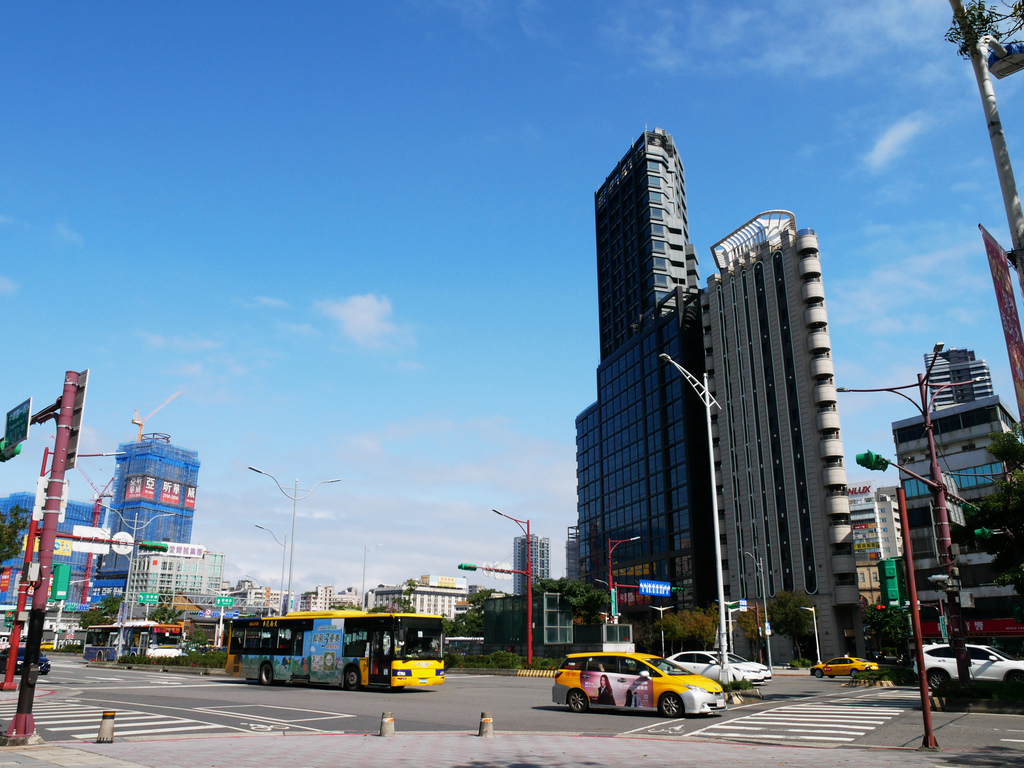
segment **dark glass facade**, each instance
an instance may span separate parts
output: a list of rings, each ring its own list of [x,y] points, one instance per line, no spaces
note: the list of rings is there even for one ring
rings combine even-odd
[[[636,586],[641,578],[668,582],[681,589],[674,601],[683,606],[709,602],[715,578],[699,580],[694,576],[704,565],[713,574],[713,548],[693,544],[710,542],[711,531],[708,445],[703,405],[677,371],[657,358],[665,352],[699,378],[704,366],[695,254],[688,240],[683,170],[670,136],[661,130],[645,133],[618,164],[595,195],[601,361],[597,371],[597,401],[577,417],[578,525],[580,579],[607,589],[609,542],[640,538],[614,547],[612,569],[621,613],[646,611],[651,598],[639,596]]]

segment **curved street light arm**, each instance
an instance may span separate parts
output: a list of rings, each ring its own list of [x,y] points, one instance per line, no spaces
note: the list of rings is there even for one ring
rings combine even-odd
[[[668,354],[663,353],[659,355],[659,359],[669,363],[677,369],[691,385],[706,406],[714,405],[721,411],[721,406],[717,401],[710,393],[704,384],[697,379],[688,371],[669,356]]]
[[[916,407],[920,413],[924,413],[922,405],[900,390],[919,387],[916,383],[914,384],[895,387],[869,388],[859,388],[837,387],[835,391],[846,393],[865,393],[888,392],[901,396]]]

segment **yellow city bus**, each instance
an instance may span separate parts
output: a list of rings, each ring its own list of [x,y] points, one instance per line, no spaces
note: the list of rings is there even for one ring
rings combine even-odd
[[[444,684],[442,620],[441,616],[397,613],[368,613],[354,610],[293,612],[283,617],[242,618],[231,621],[226,673],[269,685],[278,682],[298,682],[341,686],[350,691],[363,687],[390,689]]]

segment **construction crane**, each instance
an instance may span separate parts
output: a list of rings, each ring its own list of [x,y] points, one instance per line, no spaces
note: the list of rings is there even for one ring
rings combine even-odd
[[[135,414],[132,423],[138,426],[138,436],[137,440],[141,442],[143,439],[143,426],[146,421],[182,393],[182,391],[178,391],[168,398],[156,408],[143,418],[140,418],[138,410],[135,408]]]

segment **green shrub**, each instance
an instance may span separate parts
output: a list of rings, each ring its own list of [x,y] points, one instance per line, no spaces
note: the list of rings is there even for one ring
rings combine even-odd
[[[862,680],[877,681],[887,680],[892,682],[896,685],[912,685],[916,683],[917,679],[915,672],[911,669],[903,667],[882,667],[878,670],[865,670],[856,674],[856,679]]]
[[[1024,683],[1020,682],[998,681],[982,681],[976,680],[964,685],[955,680],[947,680],[932,691],[933,694],[944,698],[959,699],[980,699],[1004,701],[1024,701]]]
[[[207,652],[192,652],[179,657],[154,657],[140,656],[136,654],[130,654],[123,656],[119,659],[120,663],[136,665],[193,667],[202,668],[217,668],[222,669],[226,666],[227,655],[226,651],[211,651]]]
[[[559,663],[560,659],[549,658],[545,657],[536,657],[535,655],[532,664],[523,664],[523,668],[545,670],[555,669]]]
[[[809,668],[815,664],[812,660],[804,658],[798,658],[790,661],[789,663],[790,667],[804,669]]]

